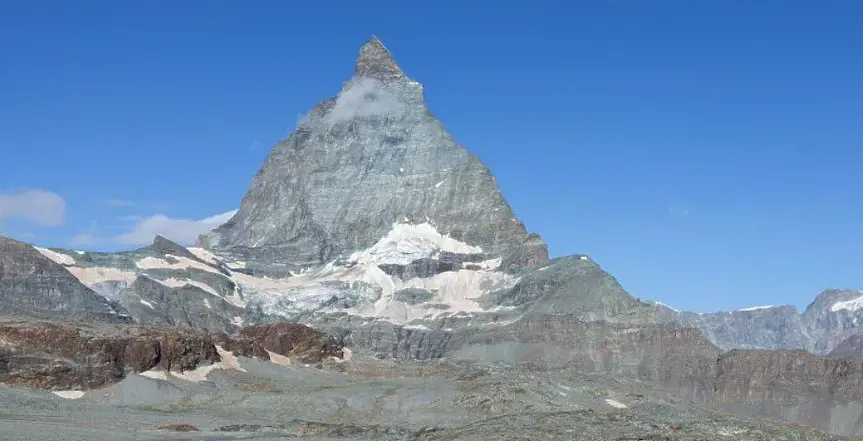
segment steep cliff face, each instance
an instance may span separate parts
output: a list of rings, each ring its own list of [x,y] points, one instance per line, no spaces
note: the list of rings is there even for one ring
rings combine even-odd
[[[99,295],[83,284],[65,268],[63,264],[56,262],[63,256],[51,258],[55,253],[49,250],[34,247],[28,244],[0,236],[0,314],[21,317],[44,318],[63,317],[69,320],[92,321],[111,323],[122,323],[130,321],[129,314],[118,304]]]
[[[256,263],[254,270],[273,273],[279,269],[266,266],[264,256],[278,256],[282,273],[324,264],[357,251],[369,248],[399,225],[431,225],[441,234],[471,246],[470,252],[503,258],[502,268],[509,272],[543,263],[547,258],[546,246],[538,236],[529,234],[504,199],[488,168],[458,144],[426,107],[422,85],[405,75],[379,40],[374,37],[361,47],[353,76],[343,87],[338,97],[321,102],[300,123],[294,132],[275,147],[254,179],[237,214],[228,222],[200,239],[202,246],[214,250],[233,251]]]
[[[863,332],[863,292],[856,290],[847,290],[832,289],[821,292],[807,308],[802,317],[806,331],[813,339],[813,351],[820,354],[829,353],[842,342],[851,336]],[[863,352],[856,355],[863,357]]]

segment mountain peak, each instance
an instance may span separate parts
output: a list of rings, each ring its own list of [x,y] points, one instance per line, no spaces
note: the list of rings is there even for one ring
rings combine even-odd
[[[361,46],[355,67],[355,76],[369,77],[384,81],[403,78],[404,74],[400,68],[396,63],[391,53],[377,36],[373,35]]]

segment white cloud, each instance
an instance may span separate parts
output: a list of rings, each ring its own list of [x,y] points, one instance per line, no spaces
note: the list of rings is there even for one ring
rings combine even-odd
[[[334,123],[358,117],[392,114],[404,110],[404,105],[384,88],[375,79],[362,78],[349,88],[341,92],[337,98],[335,105],[328,115],[329,122]]]
[[[315,130],[320,129],[327,129],[340,122],[350,120],[357,117],[380,116],[397,114],[403,112],[405,108],[404,104],[396,97],[388,91],[376,80],[369,78],[361,78],[339,94],[333,107],[322,121],[311,113],[300,118],[297,124],[308,126]]]
[[[68,244],[74,246],[82,246],[93,245],[102,241],[91,233],[81,233],[76,235],[69,239]]]
[[[234,210],[229,212],[223,213],[199,220],[174,219],[162,214],[155,215],[137,222],[130,231],[113,238],[113,242],[128,245],[145,245],[151,243],[155,235],[160,235],[178,243],[186,245],[192,245],[199,235],[208,232],[226,222],[238,211]]]
[[[6,218],[21,218],[39,225],[47,227],[55,227],[61,225],[65,222],[66,204],[63,198],[54,193],[40,190],[28,190],[15,193],[9,192],[0,194],[0,221]]]

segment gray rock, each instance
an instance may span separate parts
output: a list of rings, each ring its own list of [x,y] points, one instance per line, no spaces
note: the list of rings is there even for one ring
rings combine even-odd
[[[306,116],[293,133],[275,147],[256,176],[237,213],[231,220],[199,239],[199,245],[215,250],[235,250],[249,254],[270,254],[294,269],[323,264],[357,250],[368,248],[391,230],[394,223],[431,223],[443,234],[481,248],[486,254],[504,257],[505,269],[513,271],[541,264],[547,259],[547,248],[538,236],[529,234],[505,200],[488,168],[458,144],[426,107],[422,86],[404,74],[378,39],[372,38],[361,48],[354,75],[344,86],[339,96],[320,103]]]
[[[122,323],[131,321],[127,312],[119,304],[99,295],[84,285],[62,265],[48,258],[28,244],[4,237],[0,237],[0,315],[39,318],[39,319],[62,317],[68,320],[75,320],[111,323]]]

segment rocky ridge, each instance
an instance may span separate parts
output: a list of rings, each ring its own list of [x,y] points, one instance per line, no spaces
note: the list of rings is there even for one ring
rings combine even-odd
[[[831,354],[842,345],[844,355],[863,356],[863,351],[849,352],[852,337],[863,335],[863,291],[831,289],[822,291],[802,313],[795,307],[790,305],[750,307],[726,312],[704,313],[681,312],[661,304],[656,304],[665,316],[683,325],[702,329],[707,337],[723,350],[740,349],[802,349],[820,355]]]

